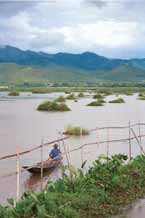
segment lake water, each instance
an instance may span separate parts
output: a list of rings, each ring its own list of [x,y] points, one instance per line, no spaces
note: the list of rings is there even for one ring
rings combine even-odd
[[[63,93],[37,94],[23,93],[18,97],[8,97],[6,93],[0,93],[0,156],[16,153],[16,148],[18,145],[21,151],[34,147],[40,144],[42,139],[45,142],[60,138],[59,132],[63,132],[65,128],[69,125],[81,126],[88,129],[105,126],[124,126],[128,125],[129,120],[133,123],[140,121],[145,122],[144,112],[145,108],[145,101],[137,100],[137,94],[130,96],[120,96],[124,98],[126,103],[122,104],[111,104],[107,103],[102,107],[89,107],[85,106],[92,101],[91,97],[82,98],[75,102],[68,99],[67,104],[72,110],[68,112],[40,112],[36,110],[37,106],[45,100],[53,99],[61,95],[66,95]],[[11,158],[10,160],[0,161],[0,203],[5,203],[7,198],[15,197],[16,189],[16,176],[14,175],[4,177],[3,176],[16,171],[16,158]],[[92,133],[88,136],[84,136],[81,142],[80,137],[71,137],[66,143],[69,147],[71,149],[78,147],[83,143],[94,142],[110,139],[110,140],[115,139],[127,138],[129,133],[127,129],[123,130],[110,130],[108,135],[107,130]],[[97,143],[94,145],[85,147],[83,150],[83,159],[87,161],[87,167],[101,154],[106,154],[107,143],[99,145]],[[21,187],[20,185],[21,193],[29,189],[38,190],[40,186],[40,178],[32,176],[28,172],[23,172],[20,177]],[[128,154],[128,142],[122,142],[118,143],[109,143],[109,154],[122,153]],[[21,157],[21,165],[30,165],[40,161],[40,151],[37,151]],[[76,151],[71,154],[71,162],[76,167],[81,167],[81,151]],[[59,169],[56,169],[52,174],[44,176],[44,182],[46,182],[50,179],[57,179],[60,175]],[[132,155],[135,156],[140,153],[139,147],[134,139],[132,143]],[[47,160],[50,147],[44,148],[44,158]],[[115,98],[115,96],[110,96],[106,97],[107,101]],[[141,133],[145,134],[145,128],[144,125],[141,129]],[[136,133],[138,134],[138,128],[135,128]],[[66,162],[65,157],[64,159],[64,165]],[[60,143],[61,149],[63,145]],[[142,145],[144,141],[142,138]]]

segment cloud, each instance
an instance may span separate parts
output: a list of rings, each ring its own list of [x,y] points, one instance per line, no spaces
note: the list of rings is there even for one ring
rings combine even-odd
[[[30,1],[29,2],[27,1],[0,1],[0,16],[9,17],[10,17],[20,12],[23,12],[27,10],[29,11],[33,6],[34,8],[34,2]]]
[[[33,1],[5,2],[0,2],[0,41],[1,45],[7,44],[19,47],[23,49],[30,49],[38,51],[52,52],[52,53],[64,51],[65,52],[71,52],[78,53],[84,51],[92,51],[102,55],[113,57],[130,57],[145,56],[145,49],[143,45],[145,42],[145,29],[144,24],[145,16],[144,12],[145,8],[145,4],[140,4],[134,1],[131,2],[127,1],[114,2],[109,0],[57,0],[53,1]]]
[[[102,0],[84,0],[84,3],[90,4],[99,8],[105,7],[104,6],[108,3],[106,1]]]

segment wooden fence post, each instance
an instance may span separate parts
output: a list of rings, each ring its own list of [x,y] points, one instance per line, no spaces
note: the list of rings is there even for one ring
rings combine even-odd
[[[73,192],[75,190],[74,183],[73,172],[72,171],[70,158],[69,153],[70,155],[69,147],[68,146],[66,147],[63,137],[62,133],[60,133],[62,137],[62,142],[64,149],[65,155],[66,153],[66,158],[69,172],[72,184]]]
[[[41,190],[43,190],[43,144],[44,142],[42,137],[41,144]]]
[[[81,156],[82,166],[84,161],[83,158],[83,135],[82,128],[80,128],[80,133],[81,147]]]
[[[16,159],[16,171],[17,177],[16,192],[16,197],[17,201],[19,201],[20,195],[20,157],[19,152],[20,154],[19,146],[17,146],[16,153],[17,154]]]
[[[132,152],[131,139],[130,140],[131,136],[131,124],[129,120],[129,160],[131,160]]]
[[[109,157],[109,137],[110,139],[109,134],[109,128],[107,128],[107,160]]]
[[[138,137],[132,127],[131,130],[133,134],[134,135],[137,142],[144,156],[145,154],[145,152],[143,147],[142,146],[141,144],[140,146],[140,141]]]
[[[140,120],[138,123],[139,136],[140,144],[142,146],[141,133],[140,124]],[[140,148],[140,153],[142,156],[142,150]]]

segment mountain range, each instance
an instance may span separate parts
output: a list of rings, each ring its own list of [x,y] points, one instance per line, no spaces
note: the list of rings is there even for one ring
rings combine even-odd
[[[62,53],[50,54],[42,52],[36,52],[29,50],[24,51],[18,48],[10,46],[4,46],[0,48],[0,82],[6,83],[22,83],[26,81],[41,83],[48,81],[54,82],[79,81],[94,81],[99,79],[103,80],[126,81],[138,81],[145,80],[145,58],[137,59],[113,59],[101,56],[91,52],[85,52],[80,54]]]

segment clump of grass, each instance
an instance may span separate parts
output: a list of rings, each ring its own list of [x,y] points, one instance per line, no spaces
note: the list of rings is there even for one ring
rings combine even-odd
[[[76,98],[74,94],[72,94],[74,93],[70,94],[65,98],[68,100],[75,100]]]
[[[117,99],[115,99],[108,102],[110,103],[125,103],[125,100],[123,98],[119,98]]]
[[[56,97],[55,102],[59,102],[64,103],[65,102],[65,98],[62,96],[61,96],[57,98]]]
[[[67,90],[66,92],[65,90],[65,94],[71,94],[71,92]]]
[[[133,94],[133,92],[128,92],[130,91],[126,92],[123,94],[130,96],[134,95]]]
[[[141,100],[145,100],[145,95],[141,96],[137,99]]]
[[[141,92],[137,95],[140,97],[145,96],[145,93]]]
[[[10,96],[19,96],[20,95],[19,92],[15,91],[12,91],[7,94]]]
[[[100,94],[96,94],[92,97],[95,99],[103,99],[104,97]]]
[[[94,101],[86,105],[89,106],[104,106],[103,102],[104,103],[103,99],[102,101]]]
[[[89,135],[89,130],[82,128],[78,126],[74,127],[72,126],[68,126],[64,133],[65,135],[69,135],[80,136],[81,134],[84,135]]]
[[[48,101],[46,102],[45,102],[39,105],[37,109],[37,110],[42,111],[70,111],[70,109],[66,104],[62,103],[58,103],[54,101],[52,102]]]
[[[83,98],[84,97],[84,93],[82,92],[81,91],[78,95],[79,98]]]

